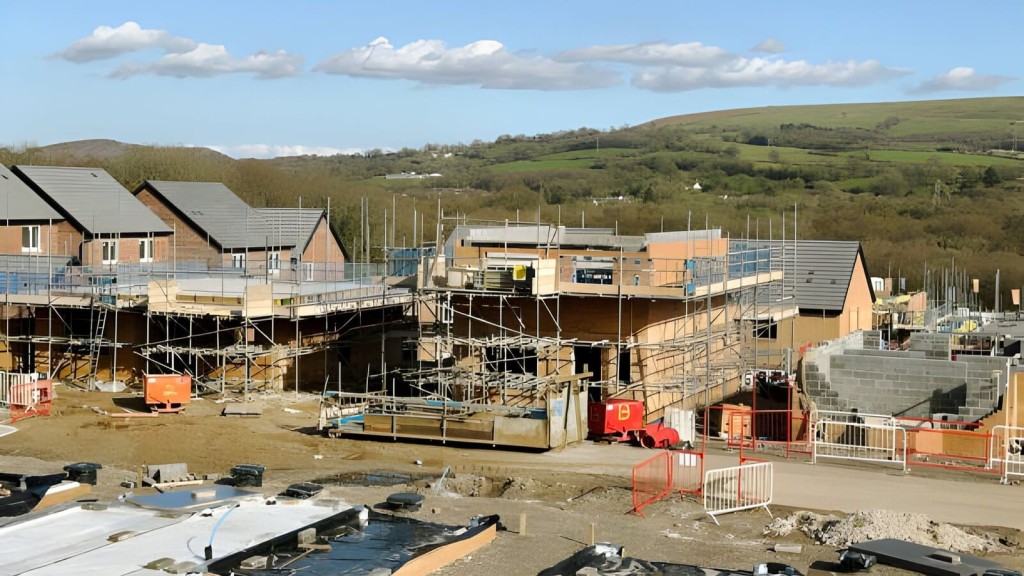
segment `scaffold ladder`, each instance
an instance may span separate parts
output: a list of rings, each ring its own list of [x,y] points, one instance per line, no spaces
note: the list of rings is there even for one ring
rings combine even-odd
[[[90,383],[95,383],[98,370],[101,346],[105,331],[105,327],[108,311],[108,307],[102,304],[97,307],[97,312],[95,330],[89,346],[90,366]]]

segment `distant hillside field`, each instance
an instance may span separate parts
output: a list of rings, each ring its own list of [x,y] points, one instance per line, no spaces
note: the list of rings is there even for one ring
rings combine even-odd
[[[641,126],[655,128],[682,124],[699,131],[711,131],[725,126],[748,130],[771,130],[786,124],[807,124],[833,129],[852,129],[873,130],[894,118],[898,121],[885,128],[890,137],[916,142],[945,142],[951,139],[974,137],[984,138],[1001,133],[1009,137],[1009,123],[1024,120],[1024,97],[1005,97],[864,104],[841,104],[753,108],[674,116],[655,120]]]
[[[753,108],[674,116],[631,127],[603,131],[586,127],[535,135],[502,135],[492,142],[432,144],[395,151],[372,150],[353,156],[305,156],[258,160],[234,160],[209,149],[141,146],[105,140],[92,140],[32,148],[0,148],[0,163],[99,165],[131,189],[144,179],[220,181],[255,206],[298,205],[328,207],[344,242],[358,259],[383,260],[385,245],[411,245],[439,239],[438,217],[446,234],[456,222],[544,221],[573,226],[615,227],[624,234],[714,226],[735,238],[746,236],[861,240],[871,274],[907,276],[911,287],[921,286],[925,270],[955,266],[981,279],[982,297],[991,299],[996,268],[1006,289],[1024,284],[1024,129],[1024,97]],[[440,177],[384,180],[386,173],[436,174]]]

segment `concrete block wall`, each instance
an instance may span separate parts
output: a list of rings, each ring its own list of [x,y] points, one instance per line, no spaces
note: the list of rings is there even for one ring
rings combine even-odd
[[[880,350],[882,347],[881,331],[861,331],[863,340],[862,343],[862,349],[867,350]]]
[[[966,366],[946,361],[908,357],[899,352],[893,352],[889,356],[861,355],[838,355],[831,357],[831,373],[830,390],[847,403],[845,409],[857,408],[860,412],[874,414],[896,414],[926,418],[937,412],[957,413],[960,405],[966,401]]]
[[[926,357],[930,358],[947,360],[951,359],[951,343],[950,334],[936,333],[916,333],[911,335],[909,342],[909,349],[912,351],[921,351],[925,353]]]
[[[984,417],[998,406],[1000,386],[1005,385],[1008,357],[962,356],[956,361],[949,360],[949,335],[920,334],[913,337],[919,342],[908,351],[888,351],[847,347],[836,341],[805,355],[802,376],[803,389],[815,402],[819,409],[847,411],[856,408],[862,413],[895,414],[928,418],[937,413],[952,413],[972,421]],[[861,342],[871,342],[873,332]]]
[[[927,357],[923,351],[900,351],[878,350],[864,350],[848,349],[843,352],[844,355],[870,356],[885,357],[899,356],[925,359]]]
[[[842,338],[829,341],[807,351],[802,361],[806,371],[808,367],[814,366],[814,376],[803,375],[804,378],[813,378],[827,382],[829,378],[829,366],[828,357],[835,354],[839,354],[849,349],[864,349],[865,331],[856,331]],[[880,332],[876,332],[880,338]]]
[[[964,419],[973,421],[985,417],[998,407],[1001,391],[1006,389],[1010,359],[1006,357],[974,356],[958,356],[956,363],[966,365],[968,385],[966,403],[959,408],[959,413]]]

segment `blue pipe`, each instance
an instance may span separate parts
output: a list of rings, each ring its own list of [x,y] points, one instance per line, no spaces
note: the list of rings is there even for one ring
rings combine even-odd
[[[205,552],[206,560],[208,561],[213,559],[212,548],[212,544],[216,533],[221,524],[239,505],[235,504],[220,518],[216,522],[211,532],[209,543],[204,552]]]

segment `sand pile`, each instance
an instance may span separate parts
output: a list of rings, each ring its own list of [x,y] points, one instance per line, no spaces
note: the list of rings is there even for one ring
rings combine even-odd
[[[459,473],[448,477],[445,479],[442,487],[444,491],[463,496],[477,497],[482,496],[489,496],[491,491],[491,483],[489,479],[485,477],[472,474]]]
[[[500,495],[504,498],[517,500],[522,499],[530,499],[534,497],[534,492],[543,487],[541,483],[532,478],[524,477],[507,477],[503,483]]]
[[[962,529],[952,525],[933,521],[926,515],[879,510],[858,512],[845,517],[817,514],[812,512],[802,511],[773,520],[765,529],[765,534],[782,537],[798,530],[820,544],[841,547],[864,541],[891,538],[901,539],[924,545],[960,552],[985,552],[1005,549],[996,539],[966,532]]]

